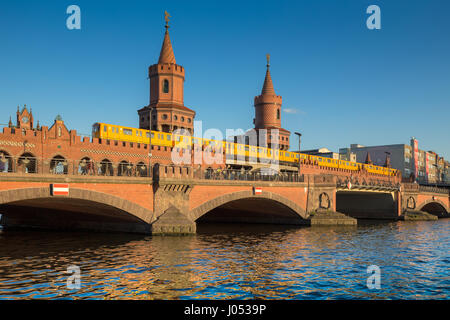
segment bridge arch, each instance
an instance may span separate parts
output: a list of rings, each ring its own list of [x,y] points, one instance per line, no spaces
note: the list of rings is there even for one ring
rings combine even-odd
[[[433,214],[445,214],[450,213],[449,207],[443,202],[441,200],[437,199],[428,199],[422,203],[418,206],[417,207],[420,211],[424,211]]]
[[[265,191],[258,195],[254,195],[252,191],[238,191],[217,197],[206,202],[191,210],[189,216],[193,222],[205,216],[208,213],[225,205],[233,203],[237,203],[240,201],[245,201],[258,199],[259,200],[266,200],[266,204],[274,204],[279,207],[281,206],[292,213],[291,219],[306,220],[308,216],[304,209],[294,202],[278,194]]]
[[[69,196],[64,196],[54,197],[50,196],[50,187],[35,187],[29,188],[15,189],[0,191],[0,212],[7,217],[19,217],[21,221],[25,221],[24,225],[34,226],[29,221],[40,222],[37,226],[48,225],[54,226],[57,228],[61,225],[65,225],[70,224],[65,219],[72,223],[77,222],[77,217],[88,218],[90,224],[96,229],[96,222],[105,231],[145,232],[152,218],[152,211],[128,200],[109,194],[86,189],[76,188],[70,188]],[[63,211],[65,213],[58,222],[55,213]],[[49,220],[53,219],[55,221],[38,221],[41,214],[46,217],[42,220]],[[123,222],[124,227],[119,226]]]

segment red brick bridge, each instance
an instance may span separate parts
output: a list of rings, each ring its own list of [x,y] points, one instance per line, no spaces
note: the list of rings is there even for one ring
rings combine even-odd
[[[225,170],[219,173],[185,167],[168,166],[156,164],[151,177],[131,175],[117,176],[107,176],[78,172],[40,173],[6,172],[0,173],[0,202],[1,224],[5,227],[32,227],[58,229],[77,229],[147,233],[192,233],[196,231],[196,224],[200,222],[227,222],[305,225],[318,224],[353,224],[356,218],[379,219],[401,219],[411,212],[427,212],[435,216],[448,217],[450,210],[449,189],[425,187],[410,183],[400,183],[398,177],[382,177],[366,173],[355,174],[341,170],[331,170],[317,174],[305,174],[300,175],[289,173],[273,176]],[[67,195],[53,195],[51,186],[56,184],[66,184],[69,190]],[[301,169],[308,173],[308,165]]]

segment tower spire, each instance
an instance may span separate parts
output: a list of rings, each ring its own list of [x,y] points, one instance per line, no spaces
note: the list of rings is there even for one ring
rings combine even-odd
[[[161,50],[159,59],[158,64],[162,64],[167,63],[172,64],[176,64],[176,62],[172,47],[168,30],[169,28],[169,18],[171,17],[167,11],[165,11],[165,23],[166,21],[165,27],[166,29],[163,44]]]
[[[276,95],[274,89],[271,77],[270,70],[270,54],[268,54],[266,55],[267,63],[267,67],[265,79],[261,94],[262,95]]]
[[[372,164],[372,160],[371,159],[370,154],[371,153],[367,152],[365,163],[368,164]]]

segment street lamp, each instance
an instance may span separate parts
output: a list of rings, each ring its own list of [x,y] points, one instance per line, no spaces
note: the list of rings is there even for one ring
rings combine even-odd
[[[302,134],[298,132],[294,132],[296,133],[294,134],[298,136],[298,151],[299,155],[297,156],[299,156],[298,161],[298,178],[300,175],[300,164],[301,156],[300,158],[301,142],[301,138]]]
[[[432,165],[436,168],[436,172],[434,173],[437,173],[439,178],[440,174],[438,164],[434,164]],[[435,186],[437,189],[438,180],[436,177],[435,182]]]

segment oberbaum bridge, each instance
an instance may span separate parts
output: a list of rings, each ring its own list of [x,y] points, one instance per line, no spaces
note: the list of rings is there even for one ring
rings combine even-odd
[[[240,167],[229,166],[226,159],[219,164],[175,165],[171,159],[172,147],[153,145],[152,141],[141,143],[118,141],[78,135],[76,130],[69,130],[59,115],[51,127],[35,125],[32,110],[25,106],[17,109],[15,126],[11,119],[0,134],[0,224],[5,228],[38,228],[62,230],[84,230],[163,234],[187,234],[196,232],[197,222],[232,223],[254,223],[296,225],[355,225],[358,219],[431,220],[450,216],[449,189],[424,186],[402,178],[400,172],[394,176],[382,175],[361,170],[356,171],[321,166],[315,161],[300,159],[297,168],[282,166],[276,175],[262,175],[258,163]],[[158,63],[149,67],[150,91],[150,104],[138,110],[140,128],[168,132],[181,128],[193,133],[194,111],[184,106],[183,93],[185,69],[176,63],[168,31],[168,20],[166,15],[166,30]],[[275,94],[268,65],[262,94],[255,98],[255,129],[279,130],[281,139],[278,148],[286,151],[289,147],[289,132],[281,127],[280,117],[281,97]]]

